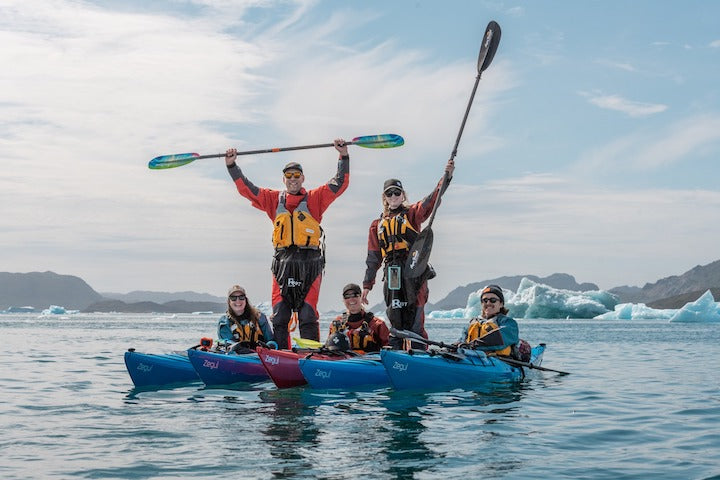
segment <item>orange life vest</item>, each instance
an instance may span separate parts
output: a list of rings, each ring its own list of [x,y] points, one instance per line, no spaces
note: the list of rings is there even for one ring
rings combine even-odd
[[[411,246],[418,236],[418,232],[412,226],[407,217],[407,209],[397,215],[390,217],[382,217],[379,222],[377,228],[377,233],[380,247],[383,258],[390,252],[409,251]]]
[[[279,201],[274,222],[274,229],[272,238],[273,244],[276,249],[281,249],[294,245],[303,248],[309,248],[320,249],[322,234],[322,229],[320,225],[312,216],[309,211],[307,203],[307,193],[292,213],[287,210],[286,203],[286,192],[282,192],[279,197]]]
[[[490,335],[497,330],[497,334],[501,336],[498,325],[491,321],[482,321],[477,319],[473,319],[468,327],[466,342],[470,343],[479,338],[484,338]],[[491,353],[502,356],[511,356],[511,345],[501,350],[496,350]]]

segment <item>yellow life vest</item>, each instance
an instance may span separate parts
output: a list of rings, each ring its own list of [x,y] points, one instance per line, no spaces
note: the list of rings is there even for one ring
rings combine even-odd
[[[274,228],[272,240],[275,248],[280,249],[294,245],[299,247],[319,249],[321,244],[322,230],[321,226],[310,214],[307,203],[307,193],[292,213],[289,212],[286,207],[286,192],[281,192],[274,222]]]
[[[468,328],[466,343],[470,343],[479,338],[483,338],[490,335],[492,332],[496,331],[500,334],[498,325],[490,321],[481,321],[473,318]],[[502,356],[511,356],[511,347],[509,346],[501,350],[493,351],[490,353]]]
[[[241,345],[256,346],[260,340],[264,340],[261,330],[255,322],[251,321],[243,322],[242,324],[233,320],[230,328],[232,335],[234,341],[240,343]]]
[[[391,217],[382,217],[377,228],[377,233],[382,256],[385,257],[391,252],[408,251],[419,234],[412,226],[407,217],[407,212],[406,210],[399,214]]]

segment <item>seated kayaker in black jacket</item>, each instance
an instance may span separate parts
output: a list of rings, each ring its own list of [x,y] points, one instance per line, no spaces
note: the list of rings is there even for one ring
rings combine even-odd
[[[362,306],[361,299],[362,290],[358,284],[350,283],[345,286],[342,291],[344,304],[347,310],[331,322],[328,339],[326,346],[331,347],[331,340],[336,332],[344,333],[347,337],[350,348],[358,352],[377,352],[384,346],[388,345],[389,337],[389,330],[384,321],[370,312],[366,312]]]
[[[472,319],[464,330],[463,335],[459,340],[457,344],[469,344],[471,347],[492,355],[511,356],[521,359],[525,356],[518,350],[525,350],[524,346],[519,349],[520,343],[527,343],[519,339],[519,330],[517,322],[506,314],[510,313],[504,305],[504,297],[502,289],[496,285],[487,285],[481,292],[481,315]]]

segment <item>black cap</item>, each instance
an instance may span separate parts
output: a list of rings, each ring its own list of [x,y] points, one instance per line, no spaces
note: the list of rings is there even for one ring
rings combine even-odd
[[[359,285],[352,283],[346,284],[342,291],[343,295],[350,291],[360,294],[362,293],[362,291]]]
[[[388,189],[393,188],[399,188],[399,189],[404,191],[402,184],[400,180],[391,178],[391,179],[386,180],[384,183],[383,189],[383,193],[385,193]]]
[[[283,169],[283,173],[284,173],[289,170],[297,170],[301,172],[302,174],[303,170],[301,164],[300,164],[296,162],[289,162]]]
[[[482,290],[481,295],[481,299],[484,294],[489,293],[495,294],[499,298],[502,303],[505,303],[502,288],[497,285],[492,284],[487,286]]]

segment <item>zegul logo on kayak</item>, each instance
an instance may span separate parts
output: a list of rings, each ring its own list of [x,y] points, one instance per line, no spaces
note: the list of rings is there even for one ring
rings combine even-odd
[[[395,370],[397,370],[401,372],[407,371],[408,367],[408,364],[399,362],[396,361],[392,367]]]
[[[270,355],[266,355],[264,359],[266,363],[270,364],[271,365],[278,365],[280,362],[278,357]]]
[[[205,359],[203,363],[203,367],[211,369],[217,369],[219,366],[219,360],[213,362],[213,361],[206,359]]]
[[[153,369],[153,365],[146,365],[142,363],[141,363],[137,365],[137,370],[147,373],[151,371]]]

